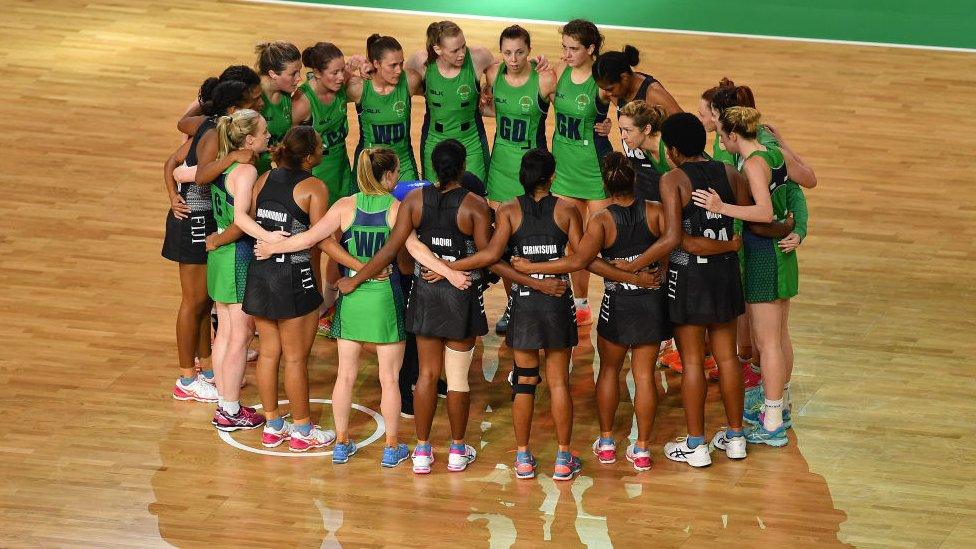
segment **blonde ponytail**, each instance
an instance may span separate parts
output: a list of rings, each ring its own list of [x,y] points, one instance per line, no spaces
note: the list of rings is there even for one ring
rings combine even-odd
[[[255,111],[250,109],[243,109],[234,112],[231,116],[220,116],[216,128],[218,139],[218,159],[225,157],[232,151],[242,147],[247,136],[253,135],[259,126],[258,121],[262,116]]]
[[[389,190],[384,187],[382,180],[385,174],[395,170],[399,161],[397,154],[391,149],[386,147],[376,147],[362,150],[358,158],[357,177],[360,190],[366,195],[378,195],[389,194]]]

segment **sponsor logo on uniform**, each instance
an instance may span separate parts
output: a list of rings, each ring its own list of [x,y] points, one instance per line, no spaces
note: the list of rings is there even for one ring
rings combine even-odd
[[[584,111],[588,105],[590,101],[590,97],[586,94],[580,93],[576,98],[577,107],[580,112]]]
[[[405,102],[401,100],[397,100],[393,105],[393,110],[397,117],[401,117],[404,115],[406,106]]]
[[[529,96],[525,95],[519,99],[519,104],[523,113],[528,113],[532,106],[532,100]]]
[[[467,101],[471,94],[471,87],[466,84],[461,84],[457,89],[457,93],[460,97],[462,101]]]

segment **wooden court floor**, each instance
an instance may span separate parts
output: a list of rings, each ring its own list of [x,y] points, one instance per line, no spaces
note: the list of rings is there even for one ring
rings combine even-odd
[[[976,253],[976,159],[970,122],[976,111],[976,54],[617,31],[606,31],[609,48],[631,43],[642,50],[642,69],[662,80],[687,110],[695,110],[699,92],[727,75],[754,88],[760,108],[817,170],[821,186],[807,193],[812,215],[809,239],[801,246],[802,289],[794,304],[796,426],[786,449],[754,448],[744,463],[718,459],[705,471],[666,461],[660,445],[683,431],[679,378],[668,373],[654,434],[654,470],[636,475],[626,462],[599,467],[587,449],[597,432],[592,380],[598,364],[591,345],[580,345],[574,358],[575,447],[584,457],[584,475],[571,484],[515,480],[509,468],[514,451],[506,377],[512,357],[493,333],[479,345],[472,374],[473,405],[468,439],[481,453],[468,472],[415,478],[407,468],[379,469],[380,443],[367,446],[345,467],[321,457],[292,458],[251,454],[221,442],[209,424],[211,406],[176,402],[168,396],[176,373],[173,322],[180,295],[175,266],[159,257],[166,203],[160,176],[162,162],[180,141],[174,123],[204,78],[232,63],[252,63],[251,47],[260,40],[287,39],[303,47],[319,40],[335,41],[348,53],[362,53],[367,33],[396,34],[409,52],[420,47],[429,17],[229,2],[102,0],[0,1],[0,88],[5,126],[0,134],[0,378],[5,425],[0,433],[0,546],[146,547],[151,546],[412,546],[454,543],[460,546],[770,546],[969,547],[976,532],[976,399],[973,276]],[[334,377],[335,344],[319,338],[311,357],[312,398],[328,399]],[[537,405],[534,446],[548,475],[554,449],[544,387]],[[493,46],[503,23],[458,19],[470,44]],[[354,399],[365,408],[379,409],[374,361],[363,366]],[[558,57],[558,35],[552,26],[530,25],[536,52]],[[722,425],[716,386],[709,389],[708,431]],[[618,414],[617,440],[631,431],[630,405],[625,397]],[[370,415],[356,413],[353,432],[362,440],[376,428]],[[494,323],[503,305],[499,288],[488,293],[489,318]],[[434,440],[447,439],[443,405],[435,421]],[[243,445],[258,446],[254,432],[234,436]],[[252,369],[244,400],[257,402]],[[400,433],[411,442],[412,422],[404,421]],[[330,424],[328,405],[312,406]]]

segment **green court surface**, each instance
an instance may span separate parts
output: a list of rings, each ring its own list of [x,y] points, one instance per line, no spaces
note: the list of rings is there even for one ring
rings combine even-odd
[[[489,0],[467,1],[419,0],[300,0],[308,3],[499,17],[516,21],[523,20],[564,21],[579,17],[589,19],[599,24],[671,30],[850,41],[936,47],[976,49],[976,0],[936,0],[928,2],[897,0],[760,0],[733,2],[718,0],[615,0],[607,1],[583,0]]]

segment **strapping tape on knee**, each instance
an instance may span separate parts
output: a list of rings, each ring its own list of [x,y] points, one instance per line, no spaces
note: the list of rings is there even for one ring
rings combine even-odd
[[[448,391],[469,392],[468,375],[474,352],[474,347],[466,351],[457,351],[449,348],[445,348],[444,368]]]
[[[510,382],[512,386],[512,401],[517,394],[528,394],[535,395],[537,386],[541,381],[540,373],[538,367],[534,368],[522,368],[514,364]],[[529,378],[535,380],[528,382],[521,382],[519,378]]]

